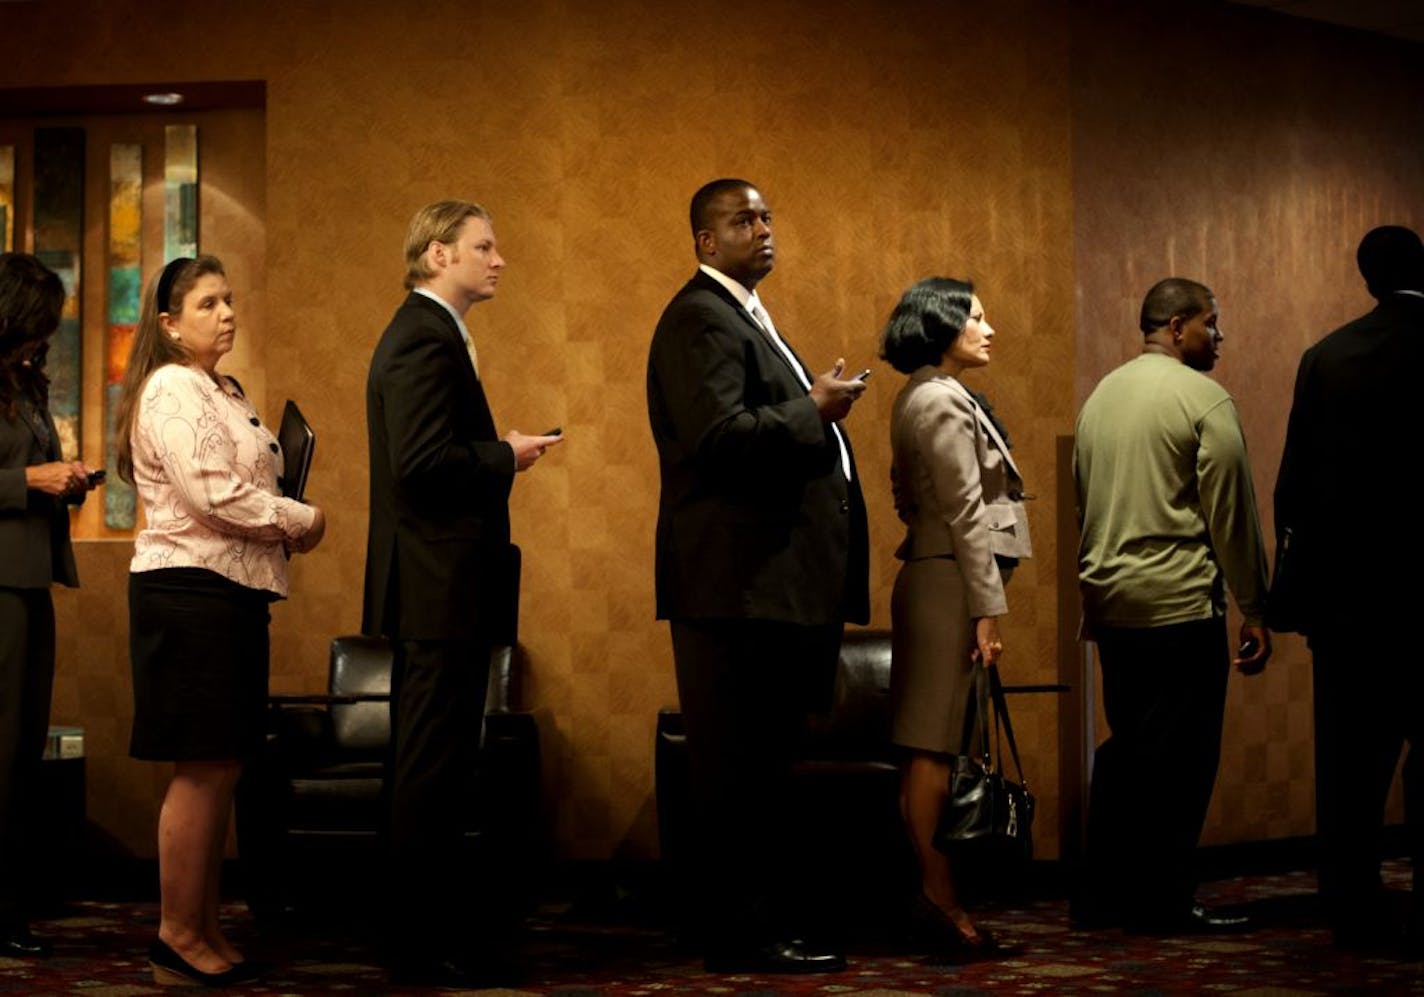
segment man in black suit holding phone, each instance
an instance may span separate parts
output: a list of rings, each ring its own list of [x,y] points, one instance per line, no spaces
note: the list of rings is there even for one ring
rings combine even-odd
[[[1424,244],[1416,232],[1400,226],[1381,226],[1365,234],[1357,250],[1357,264],[1377,307],[1319,340],[1301,358],[1274,500],[1278,547],[1290,532],[1290,554],[1278,560],[1267,620],[1275,626],[1286,590],[1298,594],[1289,628],[1306,632],[1313,658],[1317,832],[1321,846],[1319,891],[1337,943],[1348,948],[1391,949],[1402,943],[1413,957],[1424,955],[1424,669],[1419,668],[1417,615],[1424,591],[1420,573],[1424,550],[1419,528],[1362,531],[1355,511],[1371,507],[1375,490],[1364,484],[1380,470],[1410,462],[1418,447],[1419,407],[1416,384],[1424,361]],[[1381,881],[1385,805],[1404,743],[1410,744],[1403,775],[1409,850],[1413,861],[1413,910],[1402,929]],[[1387,544],[1370,545],[1366,536],[1388,536]]]
[[[792,753],[807,711],[828,706],[844,621],[868,620],[866,516],[848,440],[839,423],[865,388],[863,379],[840,379],[843,361],[814,377],[778,333],[755,291],[775,263],[770,210],[754,184],[726,178],[708,183],[693,196],[690,215],[699,270],[667,305],[652,340],[647,378],[650,423],[660,458],[661,494],[656,539],[657,616],[670,621],[677,678],[690,755],[708,969],[717,972],[822,972],[843,969],[844,959],[792,936],[773,885],[790,852],[782,810]]]
[[[390,784],[396,939],[396,973],[406,982],[469,987],[496,981],[464,946],[470,938],[469,913],[480,909],[480,897],[466,894],[460,871],[464,775],[472,770],[483,716],[491,645],[513,639],[517,576],[516,553],[510,543],[508,498],[515,473],[528,469],[559,438],[509,432],[499,439],[477,370],[475,348],[463,319],[470,306],[493,297],[504,266],[487,211],[470,201],[440,201],[422,208],[411,222],[405,245],[407,295],[376,346],[368,377],[367,406],[370,467],[370,507],[363,631],[390,637],[395,653],[392,687],[393,770]]]

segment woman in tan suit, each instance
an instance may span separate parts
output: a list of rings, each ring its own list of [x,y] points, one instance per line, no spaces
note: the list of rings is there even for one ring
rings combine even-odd
[[[932,843],[955,755],[963,749],[967,720],[974,731],[973,671],[978,663],[995,664],[1003,648],[997,620],[1007,609],[1003,587],[1018,560],[1031,555],[1020,478],[1002,430],[959,379],[965,370],[988,365],[994,332],[970,283],[936,276],[916,283],[903,294],[883,333],[881,357],[910,378],[895,401],[892,417],[892,487],[898,513],[908,531],[896,554],[903,562],[892,596],[893,658],[891,686],[894,742],[906,750],[901,783],[901,811],[922,872],[921,914],[941,955],[958,961],[992,956],[1002,949],[986,931],[978,930],[958,902],[949,861]]]

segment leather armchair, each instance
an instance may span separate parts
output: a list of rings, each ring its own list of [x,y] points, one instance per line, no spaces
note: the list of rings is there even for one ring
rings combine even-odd
[[[386,885],[384,781],[390,737],[391,648],[383,638],[344,635],[331,640],[327,694],[269,697],[269,734],[262,757],[248,767],[238,788],[237,829],[243,876],[250,907],[262,915],[312,903],[379,901]],[[500,876],[511,891],[532,879],[531,869],[541,845],[539,736],[533,714],[514,709],[522,660],[518,647],[500,646],[492,650],[480,759],[468,786],[466,839],[482,875]],[[480,860],[486,851],[495,859],[490,864]]]
[[[900,822],[898,761],[890,740],[890,634],[888,630],[849,630],[844,635],[830,711],[810,718],[793,771],[790,838],[796,847],[787,871],[793,894],[802,898],[807,908],[799,913],[801,921],[832,935],[843,931],[890,936],[903,929],[904,901],[918,885],[918,872]],[[681,712],[665,707],[658,715],[655,752],[655,786],[664,877],[673,914],[685,934],[696,934],[695,916],[683,900],[689,896],[689,850],[694,832],[685,736]]]

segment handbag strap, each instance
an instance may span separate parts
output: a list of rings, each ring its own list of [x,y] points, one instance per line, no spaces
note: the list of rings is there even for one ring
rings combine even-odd
[[[984,761],[985,767],[989,769],[992,758],[989,735],[989,716],[990,688],[983,669],[976,663],[974,667],[974,687],[975,709],[965,711],[964,724],[961,739],[961,754],[975,754]],[[977,753],[971,751],[971,741],[975,726],[974,722],[977,717],[978,723],[979,744]]]
[[[978,670],[989,673],[987,683],[992,697],[997,724],[1001,726],[1007,738],[1019,783],[1026,789],[1027,783],[1024,777],[1012,725],[1007,707],[1006,698],[997,665],[992,665]]]

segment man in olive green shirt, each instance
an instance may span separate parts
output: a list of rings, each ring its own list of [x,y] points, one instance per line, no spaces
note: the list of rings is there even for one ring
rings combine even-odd
[[[1085,926],[1114,924],[1150,932],[1217,931],[1244,928],[1246,919],[1208,910],[1195,902],[1192,860],[1211,796],[1219,759],[1229,657],[1225,620],[1227,587],[1244,617],[1235,667],[1247,675],[1261,671],[1270,653],[1270,638],[1262,624],[1267,568],[1244,439],[1232,397],[1203,373],[1214,366],[1222,339],[1215,296],[1196,281],[1170,277],[1149,290],[1141,312],[1144,353],[1105,376],[1085,404],[1077,422],[1074,469],[1082,537],[1078,554],[1086,637],[1097,642],[1110,735],[1095,755],[1089,810],[1086,878],[1073,906],[1074,921]]]

